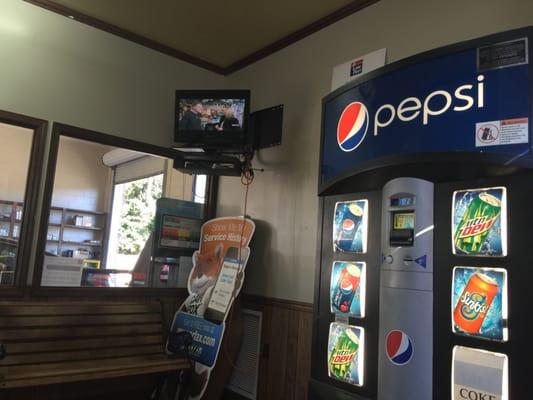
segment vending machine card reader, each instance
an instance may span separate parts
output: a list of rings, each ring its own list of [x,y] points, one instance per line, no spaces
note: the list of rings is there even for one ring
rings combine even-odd
[[[432,398],[433,284],[433,199],[434,189],[432,183],[417,178],[400,178],[387,182],[382,191],[382,235],[381,242],[382,254],[380,292],[379,369],[378,400],[427,400]]]

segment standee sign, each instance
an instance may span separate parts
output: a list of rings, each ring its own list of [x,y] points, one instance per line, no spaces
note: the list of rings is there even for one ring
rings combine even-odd
[[[531,112],[530,91],[531,85],[527,38],[518,38],[508,44],[513,51],[504,52],[507,45],[499,43],[488,59],[484,48],[472,48],[425,60],[416,60],[386,67],[375,73],[371,79],[366,77],[340,88],[326,97],[323,102],[322,141],[322,153],[319,186],[324,189],[344,175],[357,173],[364,164],[402,155],[412,155],[416,161],[416,154],[437,152],[485,153],[502,155],[512,163],[531,159],[529,120]],[[507,57],[503,63],[502,56]]]

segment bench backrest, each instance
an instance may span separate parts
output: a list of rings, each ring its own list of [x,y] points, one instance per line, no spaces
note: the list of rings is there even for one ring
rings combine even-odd
[[[24,372],[29,365],[40,365],[44,368],[59,368],[67,364],[87,369],[96,364],[102,366],[112,362],[118,358],[123,358],[126,363],[130,358],[133,364],[136,359],[163,353],[161,311],[160,303],[154,302],[147,303],[119,302],[78,302],[0,302],[0,342],[5,345],[7,354],[4,360],[0,360],[0,377]]]

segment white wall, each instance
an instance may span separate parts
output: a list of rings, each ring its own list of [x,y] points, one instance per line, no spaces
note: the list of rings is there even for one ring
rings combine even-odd
[[[264,173],[258,173],[250,191],[248,213],[259,222],[255,240],[255,246],[247,270],[246,292],[260,295],[311,302],[313,298],[314,274],[316,266],[317,188],[321,100],[329,91],[332,67],[349,59],[383,47],[388,48],[388,61],[392,62],[430,49],[496,32],[533,24],[533,0],[451,0],[447,1],[427,0],[383,0],[281,51],[230,76],[230,86],[251,88],[253,108],[258,109],[281,103],[285,104],[283,143],[280,147],[261,151],[254,166],[266,168]],[[238,179],[224,177],[221,181],[219,195],[219,215],[239,214],[241,197]]]
[[[252,89],[253,109],[285,103],[284,139],[281,147],[260,151],[255,164],[266,169],[265,173],[258,173],[251,190],[248,212],[258,223],[255,247],[247,274],[246,292],[301,301],[312,301],[316,256],[317,200],[316,196],[321,98],[328,93],[332,67],[353,57],[383,47],[388,47],[389,62],[440,46],[495,32],[533,24],[533,4],[531,0],[384,0],[329,27],[226,78],[174,59],[18,0],[0,0],[0,109],[24,114],[161,145],[169,145],[172,141],[174,94],[175,88],[199,88],[242,87]],[[241,191],[239,179],[226,177],[220,181],[219,215],[240,214]]]
[[[224,83],[224,78],[220,76],[80,23],[19,0],[1,0],[0,6],[0,109],[29,115],[35,117],[62,122],[80,127],[161,145],[172,144],[174,98],[176,88],[220,88]]]

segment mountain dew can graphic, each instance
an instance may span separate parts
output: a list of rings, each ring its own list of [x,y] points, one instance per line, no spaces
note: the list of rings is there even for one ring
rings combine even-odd
[[[330,330],[328,350],[328,371],[330,377],[349,383],[356,385],[362,385],[362,351],[363,329],[358,327],[337,323],[330,324]]]
[[[505,246],[503,242],[502,231],[506,227],[501,223],[502,209],[502,204],[505,194],[504,188],[493,188],[495,189],[477,190],[460,192],[456,192],[454,196],[454,253],[470,255],[503,255]],[[463,215],[458,218],[458,213]]]

